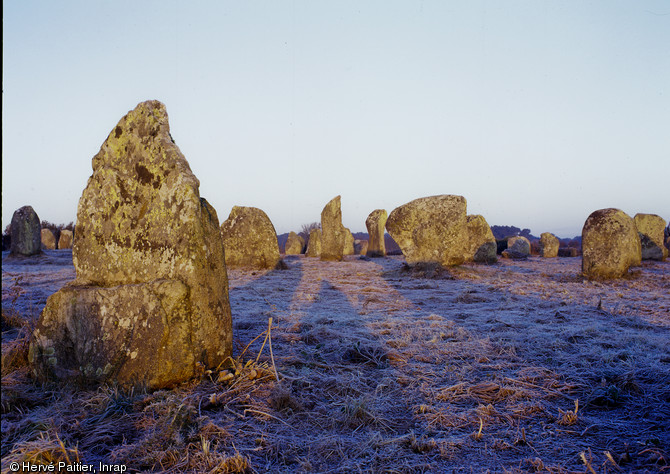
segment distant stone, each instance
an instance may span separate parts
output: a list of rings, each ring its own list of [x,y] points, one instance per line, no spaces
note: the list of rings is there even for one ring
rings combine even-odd
[[[260,209],[253,207],[234,206],[227,220],[222,223],[221,232],[225,254],[226,268],[249,267],[263,269],[271,269],[276,268],[281,259],[276,232],[274,226],[265,212]]]
[[[12,255],[30,256],[40,254],[41,252],[41,224],[39,218],[34,210],[31,206],[24,206],[14,212],[11,222],[11,228],[10,232],[11,238],[11,245],[10,250]]]
[[[303,238],[297,234],[295,232],[291,231],[287,239],[285,246],[285,255],[298,255],[303,253],[305,244]]]
[[[541,256],[545,258],[554,258],[558,256],[558,252],[560,244],[559,240],[556,236],[548,232],[546,232],[541,234],[540,240]]]
[[[306,257],[320,257],[322,248],[321,235],[321,230],[317,228],[313,228],[310,232],[306,253]]]
[[[203,368],[216,368],[232,355],[232,330],[224,252],[216,211],[199,194],[199,184],[183,155],[170,136],[167,113],[163,104],[155,100],[140,104],[119,121],[93,160],[93,172],[79,202],[73,256],[77,279],[49,297],[31,339],[29,357],[35,374],[42,380],[56,378],[86,385],[102,382],[149,389],[168,387],[197,376]]]
[[[60,236],[58,242],[58,249],[72,249],[73,232],[70,230],[64,229],[66,230],[61,230]]]
[[[366,226],[369,237],[368,244],[365,255],[371,258],[382,257],[386,256],[386,249],[384,236],[385,232],[385,227],[388,217],[387,211],[383,209],[376,209],[370,213],[366,220]]]
[[[355,253],[354,243],[355,239],[354,239],[353,235],[349,229],[345,227],[344,230],[344,240],[343,255],[354,255]]]
[[[508,244],[507,251],[527,256],[530,256],[531,252],[531,246],[530,242],[526,237],[520,236],[516,236],[508,238]]]
[[[619,209],[609,208],[593,212],[587,219],[582,230],[582,272],[588,279],[601,279],[620,278],[628,272],[629,266],[641,265],[641,245],[636,226],[632,218]]]
[[[41,244],[44,249],[50,250],[54,250],[56,247],[56,241],[55,237],[53,233],[50,229],[46,228],[41,228]]]
[[[490,227],[484,217],[480,215],[467,215],[466,220],[467,246],[464,260],[490,264],[497,262],[497,244]]]
[[[660,216],[653,214],[645,214],[639,213],[634,216],[634,222],[640,237],[641,243],[641,256],[642,260],[657,260],[661,261],[668,257],[668,250],[664,244],[664,238],[665,220]]]
[[[341,196],[338,195],[326,204],[321,213],[322,247],[321,259],[329,261],[341,261],[343,258],[345,242],[345,229],[342,224],[341,201]]]
[[[363,240],[357,239],[354,241],[355,253],[355,254],[362,255],[367,255],[368,245],[368,240]]]
[[[571,247],[561,247],[563,248],[559,248],[557,253],[558,257],[575,257],[579,256],[579,252],[578,249]]]
[[[408,264],[423,263],[434,263],[444,266],[449,266],[461,264],[465,261],[465,249],[467,240],[466,217],[466,201],[464,197],[453,195],[440,195],[420,198],[398,207],[391,212],[386,223],[386,228],[391,236],[399,246]]]

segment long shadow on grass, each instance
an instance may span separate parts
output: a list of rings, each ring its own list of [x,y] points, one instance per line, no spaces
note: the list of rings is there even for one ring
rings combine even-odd
[[[387,468],[408,465],[398,450],[398,444],[408,440],[407,434],[413,428],[412,401],[405,396],[405,386],[410,382],[400,377],[390,360],[386,345],[374,331],[374,319],[380,319],[379,312],[356,291],[357,281],[349,262],[322,262],[316,259],[304,258],[289,264],[289,270],[275,282],[271,277],[258,279],[231,292],[231,302],[240,301],[233,313],[236,324],[246,325],[246,320],[255,320],[258,306],[268,305],[277,324],[272,336],[274,359],[281,381],[270,386],[265,408],[258,408],[273,417],[248,417],[242,430],[248,435],[236,442],[238,448],[249,456],[253,466],[264,466],[265,471],[303,470],[344,472]],[[265,293],[264,299],[253,298],[252,293]],[[253,439],[263,439],[263,446],[253,445]],[[281,292],[278,283],[283,283],[288,289]],[[269,360],[264,352],[262,359]]]

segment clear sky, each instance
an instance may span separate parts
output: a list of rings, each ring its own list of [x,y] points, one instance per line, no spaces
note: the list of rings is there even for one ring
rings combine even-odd
[[[313,1],[66,1],[5,0],[3,22],[2,229],[17,208],[30,203],[42,219],[62,224],[75,220],[77,203],[92,171],[91,159],[121,117],[143,100],[158,99],[167,105],[172,135],[201,183],[200,192],[216,209],[222,222],[235,204],[263,208],[281,234],[318,220],[324,204],[338,194],[342,196],[343,223],[353,231],[365,231],[365,217],[376,208],[392,209],[415,198],[438,194],[459,194],[467,197],[468,213],[484,215],[490,225],[511,225],[565,237],[578,235],[587,216],[596,209],[615,206],[632,215],[645,211],[670,219],[670,1]]]

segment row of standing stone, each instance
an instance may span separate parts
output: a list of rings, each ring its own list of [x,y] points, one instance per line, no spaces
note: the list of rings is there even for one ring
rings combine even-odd
[[[8,247],[12,255],[29,256],[37,255],[41,253],[42,249],[52,250],[57,249],[68,249],[72,248],[73,236],[73,231],[66,229],[61,230],[57,243],[54,233],[50,229],[41,227],[40,220],[36,212],[32,207],[28,205],[20,208],[14,212],[10,226],[9,239],[9,243]],[[5,246],[5,242],[3,242],[3,250]]]
[[[466,215],[466,200],[463,196],[441,195],[417,199],[394,209],[389,216],[383,209],[374,210],[365,221],[370,240],[361,252],[369,257],[382,257],[386,255],[384,235],[386,229],[399,246],[408,264],[436,263],[446,267],[468,262],[491,263],[496,262],[496,241],[489,226],[483,216]],[[626,274],[631,266],[640,265],[642,260],[663,260],[669,255],[664,241],[665,220],[655,214],[637,214],[633,220],[619,209],[605,209],[593,212],[585,223],[582,234],[582,272],[585,277],[596,279],[618,278]],[[261,209],[236,206],[221,228],[228,266],[276,267],[281,259],[275,230],[268,216]],[[305,254],[309,257],[319,257],[323,260],[342,260],[343,256],[355,254],[353,234],[341,224],[340,196],[336,196],[324,208],[321,215],[321,229],[312,229],[306,247],[303,238],[294,232],[289,233],[285,248],[285,255]],[[501,252],[503,257],[518,259],[530,257],[531,245],[528,239],[522,236],[508,238],[506,249]],[[545,232],[540,237],[540,253],[543,258],[558,257],[560,241],[555,235]]]

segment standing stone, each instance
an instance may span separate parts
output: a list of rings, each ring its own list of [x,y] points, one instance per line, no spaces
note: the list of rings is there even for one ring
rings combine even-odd
[[[641,256],[642,260],[657,260],[661,261],[668,257],[668,250],[664,244],[664,236],[665,222],[663,218],[654,214],[645,214],[639,213],[634,216],[634,222],[641,240]]]
[[[439,195],[416,199],[393,210],[389,216],[386,224],[386,228],[391,236],[399,246],[408,264],[421,263],[437,263],[443,266],[459,265],[464,262],[465,247],[467,239],[466,218],[466,201],[464,197],[453,195]]]
[[[367,254],[368,244],[368,240],[364,240],[356,239],[354,242],[355,255],[356,254],[365,256]]]
[[[377,209],[370,213],[366,220],[366,227],[369,235],[368,244],[365,255],[372,258],[381,257],[385,257],[386,253],[385,238],[384,240],[385,227],[388,217],[387,211],[383,209]]]
[[[600,279],[619,278],[626,274],[630,266],[641,265],[641,243],[633,219],[621,210],[612,208],[594,211],[587,219],[582,230],[582,272],[588,279]]]
[[[540,242],[541,252],[541,256],[545,258],[554,258],[558,256],[558,250],[560,246],[560,241],[556,236],[549,232],[541,233]]]
[[[349,228],[344,227],[344,240],[343,255],[354,255],[355,252],[354,244],[355,240]]]
[[[260,209],[253,207],[234,206],[227,220],[222,223],[221,232],[225,254],[226,268],[245,267],[250,267],[262,269],[274,269],[281,260],[276,232],[272,223],[265,212]]]
[[[313,228],[310,232],[309,239],[306,252],[306,256],[311,257],[320,257],[322,249],[321,234],[321,230],[317,228]]]
[[[52,250],[56,249],[56,240],[54,235],[51,230],[46,228],[41,228],[41,244],[45,249]]]
[[[57,378],[81,383],[112,382],[124,387],[143,387],[152,389],[171,386],[198,375],[203,368],[215,368],[232,355],[232,330],[224,252],[216,211],[199,194],[199,184],[183,155],[170,136],[167,112],[159,101],[142,102],[119,121],[93,160],[93,172],[79,202],[73,254],[76,279],[49,298],[32,337],[28,356],[35,373],[41,379]]]
[[[61,231],[58,243],[58,249],[68,249],[72,248],[73,233],[69,230],[61,230]]]
[[[41,224],[39,218],[34,210],[31,206],[24,206],[14,212],[11,223],[11,229],[10,231],[11,239],[10,254],[15,255],[29,256],[41,254]]]
[[[466,261],[473,261],[479,263],[484,263],[491,264],[497,262],[497,243],[489,225],[483,216],[479,215],[468,215],[466,218],[467,245],[464,257]]]
[[[305,247],[304,239],[293,231],[291,231],[287,239],[285,246],[285,255],[298,255],[303,253],[304,245]]]
[[[502,256],[506,258],[519,259],[524,259],[529,257],[531,253],[531,246],[530,241],[526,238],[522,236],[514,236],[508,238],[507,243],[507,249],[502,252]]]
[[[340,261],[343,259],[345,240],[345,229],[342,224],[341,203],[341,196],[338,195],[326,204],[321,213],[322,245],[321,260]]]

